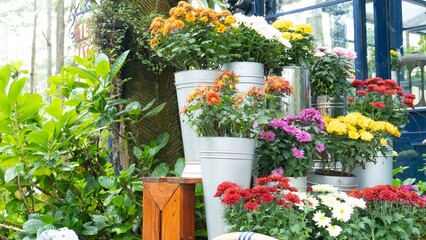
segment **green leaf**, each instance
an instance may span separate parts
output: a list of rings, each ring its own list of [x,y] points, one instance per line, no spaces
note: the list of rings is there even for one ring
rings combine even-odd
[[[10,115],[12,106],[12,104],[7,95],[3,94],[0,94],[0,113],[2,113],[6,115]]]
[[[44,224],[52,224],[54,223],[54,219],[53,216],[46,214],[45,214],[41,216],[40,219]]]
[[[161,133],[157,138],[156,140],[158,145],[158,147],[162,148],[166,146],[169,140],[169,134],[167,133]]]
[[[39,168],[35,170],[33,174],[33,176],[49,176],[51,173],[51,169],[47,168]]]
[[[151,110],[143,116],[143,118],[147,118],[149,117],[156,116],[164,107],[166,103],[163,103],[153,109]]]
[[[182,176],[183,171],[185,167],[185,159],[183,158],[179,158],[176,162],[174,166],[174,172],[176,175],[177,176]]]
[[[17,157],[14,156],[0,155],[0,167],[5,168],[7,168],[15,165],[16,164],[21,162],[21,160]]]
[[[112,201],[114,205],[119,207],[123,205],[124,199],[125,198],[121,195],[114,197],[114,199]]]
[[[6,90],[6,88],[8,85],[11,75],[10,69],[11,67],[10,65],[6,65],[2,67],[1,66],[0,73],[0,93],[1,93],[5,94]]]
[[[131,222],[127,222],[123,224],[118,227],[115,227],[111,229],[111,232],[116,232],[118,234],[126,233],[128,231],[132,228],[132,224]]]
[[[106,77],[110,71],[110,65],[108,57],[104,54],[102,53],[97,56],[96,57],[95,66],[95,70],[97,74],[103,77]]]
[[[106,176],[103,176],[99,177],[98,181],[101,186],[105,188],[109,189],[113,188],[115,184],[114,180]]]
[[[117,74],[120,70],[124,63],[126,59],[128,54],[129,54],[130,50],[128,50],[126,51],[118,57],[111,67],[111,70],[107,78],[108,82],[111,82],[112,80]]]
[[[69,66],[63,68],[68,72],[72,74],[75,74],[77,78],[85,79],[87,83],[90,86],[95,86],[99,84],[101,82],[99,78],[92,72],[88,71],[88,70],[76,67]]]
[[[134,101],[126,105],[125,109],[124,111],[131,115],[137,115],[139,114],[141,110],[141,106],[139,102],[138,101]]]
[[[46,111],[49,115],[53,117],[57,120],[58,120],[62,117],[63,113],[63,111],[61,105],[61,100],[58,98],[53,98],[52,101],[52,105],[47,107],[46,110]]]
[[[47,146],[48,144],[48,140],[49,136],[47,132],[41,131],[33,131],[28,134],[28,139],[29,143],[36,143],[40,144],[44,146]]]
[[[34,234],[37,233],[38,229],[42,228],[45,225],[41,220],[37,219],[31,219],[27,221],[23,224],[23,230],[28,233],[30,234]]]
[[[7,183],[12,180],[24,171],[24,167],[22,163],[20,163],[6,169],[5,174],[5,182]]]
[[[96,223],[103,222],[107,222],[109,221],[108,217],[101,215],[93,215],[92,217],[92,221]]]
[[[81,229],[81,234],[84,235],[89,236],[96,235],[98,233],[98,229],[96,227],[92,226],[84,225],[82,231]]]
[[[19,93],[20,95],[25,85],[27,79],[26,78],[22,78],[18,80],[13,82],[10,87],[9,89],[9,93],[8,94],[9,98],[12,103],[16,101],[18,97]]]
[[[164,163],[162,163],[156,167],[153,171],[151,175],[153,177],[162,177],[167,175],[169,171],[169,167],[168,164]]]
[[[142,156],[142,152],[140,148],[136,146],[134,146],[133,150],[133,154],[137,159],[141,159]]]
[[[151,101],[147,104],[145,106],[141,111],[145,111],[152,107],[155,102],[155,99]]]

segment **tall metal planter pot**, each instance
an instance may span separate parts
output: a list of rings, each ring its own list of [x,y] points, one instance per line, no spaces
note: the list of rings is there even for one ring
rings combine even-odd
[[[326,116],[333,118],[344,115],[346,112],[347,107],[346,106],[346,100],[345,96],[337,96],[321,95],[319,96],[312,96],[312,107],[319,111],[321,115],[325,117]]]
[[[388,141],[389,145],[385,155],[380,152],[376,161],[376,163],[366,163],[365,168],[358,167],[353,172],[359,176],[359,188],[362,189],[368,187],[372,187],[376,185],[393,185],[393,158],[392,154],[393,148],[392,142]]]
[[[204,195],[208,235],[208,239],[212,239],[226,232],[225,224],[223,217],[223,207],[220,202],[220,198],[214,198],[218,185],[225,181],[230,181],[236,183],[242,188],[249,188],[250,186],[253,165],[255,154],[256,140],[245,138],[221,137],[199,137],[199,143],[202,171],[202,180]]]
[[[284,102],[285,102],[283,112],[284,110],[284,115],[295,116],[299,115],[302,110],[311,107],[311,96],[310,77],[310,73],[309,68],[305,67],[291,66],[286,66],[276,69],[273,71],[276,75],[284,77],[290,83],[293,88],[293,93],[289,96],[283,98]]]
[[[237,87],[238,91],[242,92],[246,92],[255,86],[261,89],[265,82],[264,71],[264,66],[262,63],[254,62],[233,62],[227,63],[222,67],[227,70],[235,72],[239,77],[239,82],[236,87]]]
[[[179,111],[183,108],[186,103],[186,100],[189,94],[190,93],[195,90],[196,87],[201,86],[209,86],[213,85],[214,80],[220,72],[216,70],[189,70],[187,71],[181,71],[175,73],[175,81],[178,103]],[[186,164],[183,173],[182,177],[197,178],[201,178],[201,170],[200,159],[198,149],[198,138],[193,128],[189,126],[185,120],[186,116],[180,115],[180,122],[184,152]]]

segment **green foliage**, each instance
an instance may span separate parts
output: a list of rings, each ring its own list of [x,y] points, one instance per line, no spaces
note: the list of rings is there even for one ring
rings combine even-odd
[[[22,92],[26,77],[20,77],[24,72],[19,70],[19,65],[7,65],[0,68],[0,203],[0,235],[20,239],[34,239],[42,230],[66,227],[75,231],[81,239],[140,239],[142,182],[141,177],[150,174],[146,168],[139,169],[133,164],[116,175],[110,162],[110,152],[104,139],[105,134],[114,130],[113,124],[120,121],[139,121],[146,117],[155,115],[163,108],[163,104],[154,108],[153,102],[144,108],[137,102],[125,99],[117,99],[109,93],[114,87],[112,81],[124,63],[128,51],[116,58],[115,62],[111,64],[105,54],[94,55],[91,51],[86,58],[74,57],[77,65],[64,67],[60,75],[49,78],[51,86],[48,92],[53,96],[51,105],[43,103],[41,95]],[[155,154],[167,144],[168,138],[163,135],[143,149],[151,155],[137,157],[142,165],[154,158]]]

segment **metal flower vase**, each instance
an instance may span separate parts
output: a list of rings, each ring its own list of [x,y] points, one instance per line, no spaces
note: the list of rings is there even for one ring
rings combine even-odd
[[[293,116],[298,116],[300,112],[304,109],[311,107],[311,98],[310,77],[310,73],[309,68],[305,67],[291,66],[285,66],[278,69],[274,70],[274,74],[282,77],[289,81],[289,82],[293,88],[293,93],[289,96],[283,98],[284,103],[283,108],[284,115]]]
[[[254,62],[232,62],[224,65],[223,68],[236,73],[239,77],[239,82],[236,87],[237,87],[238,91],[242,92],[246,92],[255,86],[255,87],[262,88],[265,82],[264,71],[264,66],[262,63]]]
[[[249,188],[250,186],[253,164],[255,157],[256,140],[245,138],[221,137],[199,137],[199,143],[202,172],[202,179],[208,234],[208,239],[212,239],[226,232],[225,223],[223,219],[223,212],[224,206],[221,205],[219,198],[214,198],[218,185],[225,181],[230,181],[236,183],[242,188]]]
[[[376,158],[376,163],[369,162],[365,164],[365,168],[358,167],[353,172],[358,175],[359,179],[359,188],[362,189],[368,187],[372,187],[376,185],[393,185],[393,154],[392,156],[393,147],[392,143],[390,143],[387,150],[385,156],[380,152],[377,159]]]
[[[347,109],[345,96],[335,96],[325,95],[321,95],[319,96],[312,96],[312,107],[319,111],[322,116],[325,117],[325,116],[333,118],[344,115]]]
[[[186,103],[186,100],[189,94],[190,93],[195,90],[196,87],[201,86],[209,86],[213,85],[214,80],[220,72],[216,70],[189,70],[187,71],[181,71],[175,73],[175,82],[177,94],[179,111],[183,108]],[[198,149],[198,138],[193,128],[189,126],[184,117],[181,113],[180,118],[180,123],[183,143],[185,159],[186,164],[183,173],[182,177],[195,178],[201,178],[201,170],[200,159]]]
[[[339,191],[348,192],[351,190],[359,188],[358,187],[358,177],[354,175],[355,176],[345,176],[329,175],[318,172],[309,172],[307,178],[308,186],[310,186],[320,184],[328,184],[333,186],[337,188]]]

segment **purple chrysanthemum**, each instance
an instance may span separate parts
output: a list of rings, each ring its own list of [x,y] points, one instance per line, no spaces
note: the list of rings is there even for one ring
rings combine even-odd
[[[295,136],[301,132],[301,130],[295,126],[289,125],[285,125],[287,126],[283,126],[281,129],[288,134]]]
[[[274,119],[270,121],[269,121],[268,125],[274,128],[278,128],[280,125],[280,120],[279,122],[276,118]]]
[[[325,151],[325,144],[321,143],[323,144],[317,145],[315,146],[317,147],[315,147],[318,152],[320,152],[320,153]]]
[[[271,171],[271,174],[274,175],[282,176],[284,175],[284,171],[282,167],[278,167],[280,168],[277,168]]]
[[[412,185],[402,185],[398,188],[400,189],[412,192],[417,192],[418,190]]]
[[[298,148],[293,147],[291,150],[293,154],[294,157],[299,159],[304,157],[304,151],[302,150],[296,149]]]
[[[271,142],[275,140],[275,138],[276,134],[273,132],[263,131],[259,134],[259,138],[268,141],[266,142]]]
[[[300,132],[296,134],[296,138],[298,142],[308,142],[312,141],[312,137],[311,136],[308,132],[304,131],[300,131]]]

